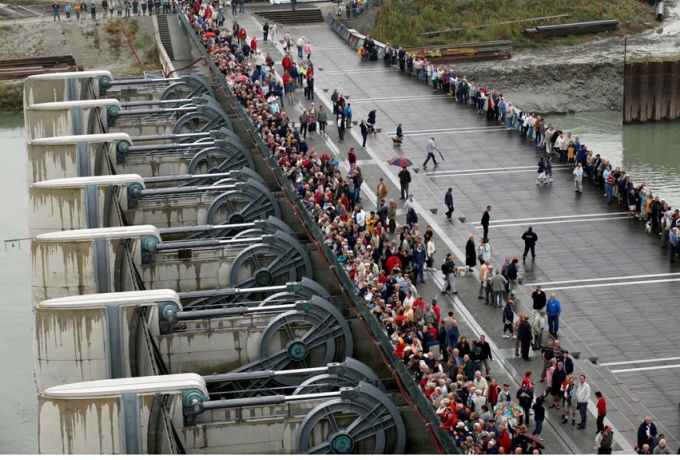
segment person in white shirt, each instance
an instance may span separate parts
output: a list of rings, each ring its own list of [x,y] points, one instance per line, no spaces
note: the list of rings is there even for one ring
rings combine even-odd
[[[580,375],[579,380],[580,383],[576,392],[577,407],[578,407],[581,418],[581,422],[577,425],[577,429],[585,429],[587,420],[587,410],[588,402],[590,398],[590,389],[589,385],[586,381],[585,375]]]
[[[360,206],[356,206],[355,209],[354,217],[355,223],[359,226],[359,230],[361,231],[365,231],[366,219],[366,215],[362,208]]]
[[[573,172],[575,188],[575,192],[581,194],[582,194],[582,187],[583,171],[582,164],[578,163],[576,168],[575,168]]]

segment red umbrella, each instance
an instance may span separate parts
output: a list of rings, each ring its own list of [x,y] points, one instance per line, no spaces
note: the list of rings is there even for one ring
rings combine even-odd
[[[243,82],[248,81],[248,77],[244,75],[240,75],[240,76],[235,77],[235,81],[239,82]]]
[[[204,34],[204,38],[211,38],[215,37],[215,33],[213,32],[208,32]]]
[[[413,165],[412,161],[402,156],[396,156],[388,161],[389,164],[395,166],[404,167],[404,166],[408,167]]]

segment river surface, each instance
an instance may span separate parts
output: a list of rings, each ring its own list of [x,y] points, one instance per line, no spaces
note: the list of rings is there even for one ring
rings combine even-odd
[[[0,454],[28,454],[37,452],[37,394],[33,366],[33,319],[30,289],[30,242],[22,241],[17,244],[5,244],[3,240],[24,238],[28,236],[27,223],[26,154],[22,115],[0,115],[0,156],[1,160],[0,183],[4,184],[5,196],[0,202],[0,279],[0,392],[3,409],[0,419]],[[680,163],[676,154],[680,151],[680,122],[658,123],[622,126],[620,113],[607,112],[547,117],[549,122],[560,129],[571,132],[596,153],[622,167],[636,182],[644,180],[658,194],[675,206],[680,206]]]
[[[592,112],[560,116],[552,115],[545,117],[553,126],[566,132],[572,132],[572,137],[579,137],[580,141],[595,153],[608,160],[615,166],[619,165],[637,183],[644,182],[652,191],[654,195],[658,195],[675,207],[680,207],[680,162],[678,156],[680,149],[680,121],[627,125],[622,125],[620,112],[606,112],[600,113]]]
[[[5,191],[0,203],[0,280],[0,399],[2,406],[0,421],[0,454],[37,454],[37,392],[33,368],[33,353],[34,333],[30,286],[30,241],[22,241],[17,244],[6,244],[4,240],[24,238],[28,236],[27,224],[28,200],[26,181],[26,153],[22,115],[0,115],[0,181]]]

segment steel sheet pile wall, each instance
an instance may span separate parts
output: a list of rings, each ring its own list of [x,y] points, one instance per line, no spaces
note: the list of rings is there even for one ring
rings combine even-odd
[[[669,62],[631,63],[625,65],[624,76],[624,111],[623,122],[627,123],[666,120],[672,120],[680,118],[680,61]]]

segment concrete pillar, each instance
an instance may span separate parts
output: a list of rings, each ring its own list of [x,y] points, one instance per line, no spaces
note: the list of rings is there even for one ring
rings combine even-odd
[[[99,98],[100,90],[100,86],[99,82],[101,77],[113,78],[110,72],[101,70],[94,71],[51,73],[30,76],[26,78],[24,86],[24,105],[28,106],[39,103],[94,99]]]
[[[120,110],[120,102],[115,99],[102,99],[98,100],[72,101],[40,103],[29,105],[24,107],[25,127],[25,136],[29,142],[35,139],[62,136],[67,136],[87,134],[95,134],[105,132],[108,121],[107,112],[115,113]]]
[[[127,186],[131,184],[138,184],[143,188],[144,182],[140,175],[115,175],[111,176],[97,176],[56,179],[38,182],[29,187],[29,232],[31,236],[36,236],[44,233],[61,231],[124,225],[120,219],[117,205],[119,196],[124,203],[127,199]],[[112,186],[119,186],[123,190],[116,196],[110,196],[107,201],[107,195]]]

